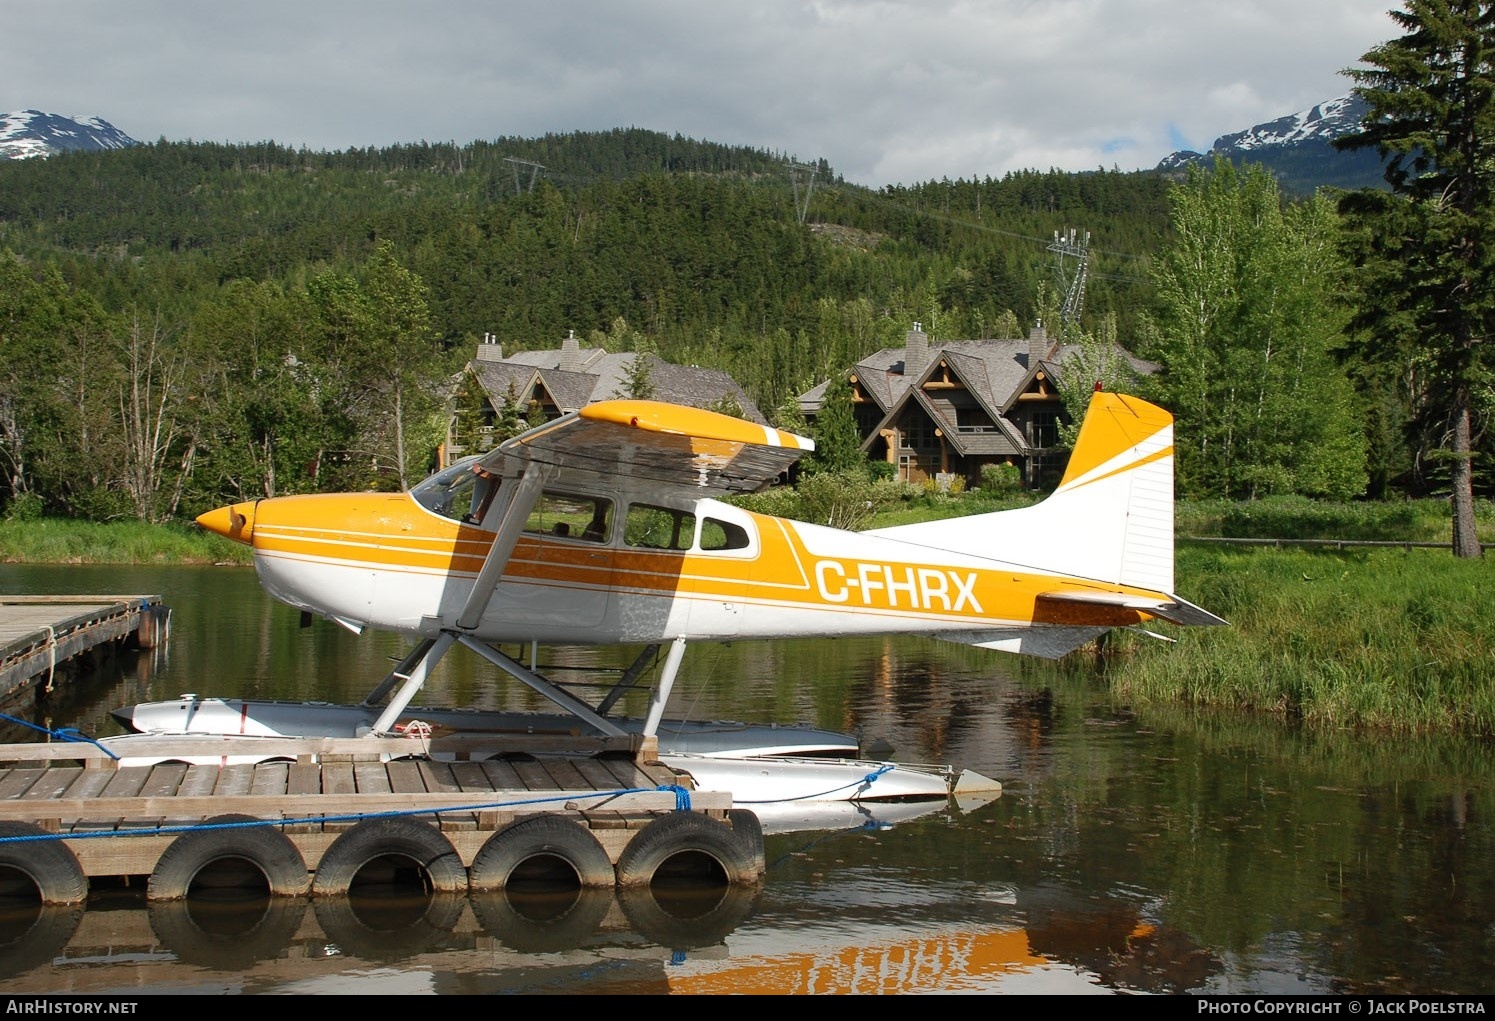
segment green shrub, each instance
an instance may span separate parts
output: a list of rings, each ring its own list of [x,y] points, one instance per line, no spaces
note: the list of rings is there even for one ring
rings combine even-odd
[[[1000,464],[985,464],[980,468],[980,487],[982,491],[998,498],[1010,496],[1022,490],[1022,478],[1020,469],[1014,464],[1009,462]]]
[[[17,522],[36,521],[42,519],[44,508],[44,502],[40,496],[34,493],[23,493],[14,497],[5,509],[4,520]]]

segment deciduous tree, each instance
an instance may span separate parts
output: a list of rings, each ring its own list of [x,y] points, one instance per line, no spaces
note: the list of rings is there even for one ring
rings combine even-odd
[[[1193,171],[1173,192],[1173,240],[1161,253],[1155,272],[1158,314],[1149,332],[1147,354],[1160,362],[1159,397],[1176,415],[1180,492],[1194,498],[1248,498],[1277,493],[1343,498],[1360,494],[1365,486],[1363,433],[1348,376],[1331,356],[1347,314],[1338,299],[1344,271],[1333,244],[1336,222],[1332,208],[1322,199],[1284,205],[1274,180],[1259,165],[1241,173],[1221,158],[1210,171]]]

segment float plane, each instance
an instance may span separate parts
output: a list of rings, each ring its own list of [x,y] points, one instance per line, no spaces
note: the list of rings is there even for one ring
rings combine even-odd
[[[721,773],[731,759],[788,756],[808,773],[812,757],[853,755],[843,736],[817,731],[664,721],[665,706],[687,642],[864,635],[918,635],[1017,654],[1057,659],[1115,628],[1227,623],[1173,593],[1173,419],[1166,411],[1135,397],[1096,389],[1058,490],[1031,507],[856,532],[749,511],[724,499],[776,484],[814,444],[806,437],[705,410],[652,401],[612,400],[593,404],[508,439],[489,452],[452,464],[405,492],[302,495],[246,501],[198,516],[201,527],[252,547],[259,581],[272,598],[357,631],[373,628],[409,635],[416,648],[358,707],[301,707],[288,719],[274,719],[288,704],[197,699],[127,707],[115,715],[135,731],[303,734],[334,731],[394,735],[406,724],[407,708],[437,662],[460,643],[541,693],[598,734],[657,737],[662,758],[692,773],[702,789],[731,789],[738,804],[784,796],[783,770],[761,785]],[[640,659],[668,648],[645,719],[629,721],[607,716],[611,697],[593,706],[496,647],[512,644],[643,644]],[[891,773],[867,797],[903,797]],[[933,781],[944,794],[954,785],[942,774]]]

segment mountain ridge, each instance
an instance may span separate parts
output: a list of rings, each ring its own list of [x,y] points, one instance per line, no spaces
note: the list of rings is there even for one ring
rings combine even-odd
[[[70,117],[28,109],[0,114],[0,158],[20,159],[43,157],[59,151],[116,149],[140,144],[108,122],[98,117]]]
[[[1205,154],[1183,149],[1169,154],[1152,169],[1165,177],[1181,179],[1192,166],[1207,168],[1218,155],[1238,166],[1258,162],[1272,172],[1285,192],[1306,195],[1323,186],[1343,188],[1384,187],[1382,159],[1374,151],[1343,152],[1334,147],[1334,139],[1358,130],[1369,107],[1360,97],[1350,94],[1319,103],[1307,109],[1220,136]],[[70,117],[29,109],[0,114],[0,158],[21,159],[44,157],[61,151],[115,149],[141,144],[100,117]]]
[[[1208,168],[1218,155],[1238,166],[1256,162],[1271,171],[1284,191],[1306,195],[1324,186],[1351,189],[1386,186],[1382,174],[1385,165],[1379,155],[1371,150],[1342,151],[1335,148],[1335,139],[1358,131],[1370,107],[1363,99],[1351,93],[1241,131],[1220,135],[1205,154],[1187,150],[1175,151],[1158,163],[1155,170],[1168,177],[1183,177],[1191,166]]]

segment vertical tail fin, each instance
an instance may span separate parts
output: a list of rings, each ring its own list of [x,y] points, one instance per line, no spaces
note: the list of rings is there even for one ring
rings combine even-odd
[[[1100,580],[1171,593],[1174,583],[1174,463],[1173,418],[1167,411],[1134,397],[1098,391],[1093,395],[1060,486],[1041,506],[1053,520],[1070,521],[1077,531],[1076,546],[1088,550],[1105,569]]]
[[[1031,507],[878,530],[870,534],[961,552],[1024,569],[1171,594],[1174,582],[1173,529],[1173,418],[1168,412],[1137,398],[1109,392],[1094,393],[1061,484],[1047,499]]]

